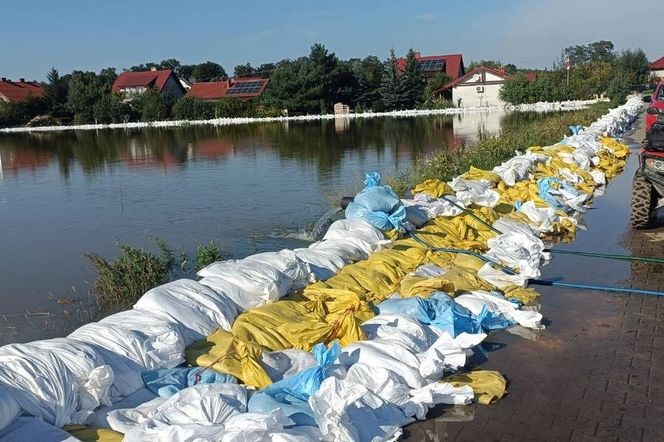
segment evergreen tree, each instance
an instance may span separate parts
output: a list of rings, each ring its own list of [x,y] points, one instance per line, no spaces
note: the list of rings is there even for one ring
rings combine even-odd
[[[403,75],[403,81],[407,96],[406,106],[409,108],[416,108],[418,104],[422,101],[423,92],[426,85],[426,81],[419,63],[416,57],[415,51],[411,47],[407,54],[405,67]]]
[[[66,110],[66,106],[69,90],[67,80],[59,75],[59,73],[54,67],[47,74],[48,82],[44,88],[44,99],[49,113],[53,116],[62,115]]]
[[[384,74],[381,85],[381,100],[383,105],[386,110],[391,110],[404,109],[408,103],[409,95],[404,85],[403,76],[399,74],[397,67],[397,59],[393,48],[390,52],[390,58],[386,61]]]

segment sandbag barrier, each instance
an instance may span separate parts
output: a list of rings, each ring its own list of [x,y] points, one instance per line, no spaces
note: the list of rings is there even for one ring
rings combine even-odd
[[[427,410],[435,405],[489,401],[500,396],[505,381],[498,373],[470,372],[464,385],[448,377],[465,366],[468,356],[490,331],[510,327],[541,328],[536,292],[526,286],[526,278],[538,278],[540,265],[550,259],[540,238],[550,235],[572,238],[585,205],[622,169],[629,148],[605,135],[616,136],[626,129],[641,110],[640,99],[632,98],[581,132],[549,147],[533,147],[489,171],[472,169],[448,183],[432,180],[416,186],[413,199],[400,202],[410,212],[419,211],[428,221],[416,234],[432,247],[471,250],[518,271],[512,276],[475,257],[433,251],[411,238],[395,239],[393,231],[384,235],[365,218],[336,221],[321,241],[307,248],[254,255],[243,260],[218,262],[200,271],[200,281],[180,280],[149,290],[132,309],[79,328],[68,337],[0,347],[0,428],[15,435],[27,428],[40,428],[39,418],[50,424],[49,432],[68,424],[89,424],[121,431],[126,440],[164,439],[175,440],[207,439],[226,440],[280,435],[287,440],[387,440],[399,434],[401,426],[426,417]],[[499,235],[447,200],[469,209],[503,234]],[[184,357],[193,368],[180,368]],[[119,436],[108,429],[103,438]],[[387,221],[398,214],[385,212]]]

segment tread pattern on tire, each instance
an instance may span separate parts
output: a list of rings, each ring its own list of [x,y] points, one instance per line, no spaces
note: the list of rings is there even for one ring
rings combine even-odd
[[[650,224],[654,203],[654,192],[653,185],[642,174],[637,172],[634,177],[632,185],[631,212],[631,225],[636,228],[642,228],[646,227]]]

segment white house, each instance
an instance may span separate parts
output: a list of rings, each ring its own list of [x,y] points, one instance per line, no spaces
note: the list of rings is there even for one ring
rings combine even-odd
[[[453,103],[459,107],[475,107],[504,106],[506,103],[500,99],[499,92],[509,75],[503,71],[484,66],[480,66],[458,78],[448,83],[440,89],[434,92],[434,95],[441,96],[445,94],[449,96],[450,90]]]
[[[158,70],[154,69],[149,71],[131,72],[122,72],[116,79],[112,86],[112,91],[125,96],[126,100],[131,100],[135,95],[143,93],[149,89],[152,89],[159,93],[173,97],[178,98],[184,95],[186,91],[175,73],[171,70]]]
[[[654,62],[650,65],[650,69],[651,77],[655,78],[657,82],[658,81],[664,81],[664,57],[662,57]]]

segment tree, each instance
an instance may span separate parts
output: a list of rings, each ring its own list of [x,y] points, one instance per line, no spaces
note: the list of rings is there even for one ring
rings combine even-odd
[[[423,96],[425,102],[431,102],[435,98],[433,94],[452,80],[447,74],[440,72],[428,79],[426,85],[424,89]]]
[[[505,72],[511,75],[513,75],[517,73],[517,68],[513,63],[512,65],[511,63],[504,66]]]
[[[161,94],[151,89],[134,98],[132,104],[137,110],[139,112],[141,121],[157,121],[167,119],[170,113],[169,110],[170,109],[166,98]]]
[[[623,104],[626,100],[627,96],[629,93],[629,84],[628,79],[626,73],[622,71],[618,71],[611,81],[608,88],[607,94],[611,100],[612,104],[617,105]]]
[[[385,73],[382,80],[381,87],[381,100],[384,107],[387,110],[403,109],[406,105],[409,99],[408,91],[406,91],[402,77],[399,73],[397,67],[397,60],[393,48],[390,52],[390,57],[385,63]]]
[[[406,107],[411,108],[416,108],[421,101],[426,83],[425,78],[414,50],[410,48],[406,56],[406,61],[404,71],[402,75],[402,79],[405,91],[407,95]]]
[[[250,63],[247,63],[243,65],[239,65],[235,66],[234,71],[234,76],[237,77],[248,77],[254,75],[255,71],[255,70],[251,65]]]
[[[173,107],[173,115],[176,120],[194,120],[211,119],[215,117],[215,103],[211,101],[197,99],[197,98],[184,96],[176,101]]]
[[[74,121],[79,124],[94,122],[94,107],[96,103],[102,99],[102,97],[108,93],[104,79],[98,76],[96,73],[88,71],[74,71],[69,82],[69,92],[67,104],[67,108],[74,114]]]
[[[356,103],[364,110],[371,109],[378,110],[383,106],[380,100],[382,79],[385,71],[385,67],[378,57],[374,56],[367,56],[365,59],[356,61],[351,65],[357,82],[357,90]]]
[[[497,69],[502,67],[502,63],[498,60],[480,60],[478,61],[474,61],[470,63],[467,67],[467,71],[470,71],[480,66],[484,66],[492,68]]]
[[[647,83],[649,78],[649,62],[645,52],[641,49],[637,49],[635,50],[628,50],[621,52],[616,58],[614,67],[615,66],[616,71],[623,73],[629,84],[640,84]]]
[[[614,46],[612,42],[603,40],[584,45],[570,46],[563,51],[567,57],[568,55],[573,66],[582,65],[592,62],[611,62],[614,57]]]
[[[55,116],[62,115],[66,110],[66,105],[68,97],[68,81],[64,78],[60,77],[59,73],[54,67],[47,74],[48,82],[44,88],[44,100],[50,114],[50,115]]]
[[[179,77],[184,79],[188,81],[190,81],[193,75],[193,70],[195,66],[196,65],[180,65],[176,70],[175,72]]]
[[[194,66],[192,73],[191,73],[196,82],[205,82],[225,80],[228,77],[224,69],[220,64],[211,61],[207,61]]]
[[[264,63],[259,66],[259,67],[255,69],[255,74],[263,78],[268,78],[277,66],[273,63]]]
[[[101,99],[94,104],[93,109],[94,118],[96,122],[104,124],[124,122],[129,119],[130,111],[129,107],[118,95],[107,93],[101,97]]]

